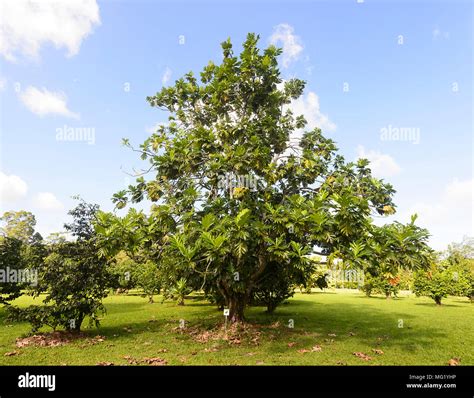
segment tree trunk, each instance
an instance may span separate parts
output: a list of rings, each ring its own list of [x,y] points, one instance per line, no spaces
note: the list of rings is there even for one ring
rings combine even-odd
[[[439,305],[441,305],[441,300],[443,300],[439,297],[435,297],[434,299],[436,304]]]
[[[241,323],[245,322],[244,312],[246,305],[246,301],[244,295],[237,295],[228,299],[229,304],[229,318],[230,323]]]
[[[386,298],[386,299],[390,299],[391,297],[391,292],[387,291],[385,292]]]
[[[75,333],[79,333],[81,328],[81,326],[86,315],[80,314],[77,319],[74,320],[74,327],[70,328],[70,332],[71,331]]]
[[[277,308],[277,304],[275,303],[268,303],[267,306],[267,311],[265,311],[269,314],[273,314],[276,308]]]

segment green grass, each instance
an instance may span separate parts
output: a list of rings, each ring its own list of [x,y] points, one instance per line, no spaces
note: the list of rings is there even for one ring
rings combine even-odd
[[[222,313],[199,297],[189,298],[183,308],[170,302],[150,304],[139,295],[113,296],[106,299],[107,315],[103,317],[100,329],[83,329],[92,337],[99,334],[106,337],[104,341],[93,345],[86,345],[83,340],[77,340],[65,346],[16,348],[15,339],[29,332],[29,325],[25,323],[6,324],[4,310],[0,308],[0,365],[94,365],[100,362],[111,362],[116,365],[127,365],[126,355],[140,360],[145,357],[161,357],[171,365],[259,365],[446,365],[451,358],[460,358],[462,365],[474,365],[474,306],[467,299],[454,297],[446,299],[441,307],[435,305],[430,299],[407,296],[389,300],[379,297],[367,298],[360,293],[351,291],[316,292],[310,295],[298,294],[276,310],[274,315],[266,315],[261,306],[246,311],[249,322],[263,325],[259,346],[244,340],[238,346],[225,340],[216,340],[200,343],[187,333],[180,333],[178,328],[180,319],[186,320],[188,327],[197,326],[209,328],[223,320]],[[321,352],[297,353],[301,349],[309,349],[316,345],[321,345]],[[354,352],[362,352],[372,357],[371,361],[365,361],[353,355]],[[18,305],[32,304],[31,297],[23,297],[17,300]],[[293,330],[287,327],[290,318],[295,322]],[[372,349],[382,349],[383,355],[373,354]],[[3,355],[15,350],[20,354],[13,356]],[[278,320],[281,327],[269,327]],[[404,327],[398,327],[401,319]],[[289,348],[288,343],[297,343]]]

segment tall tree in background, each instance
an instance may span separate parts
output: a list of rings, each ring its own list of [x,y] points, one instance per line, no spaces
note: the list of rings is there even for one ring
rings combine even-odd
[[[20,211],[9,211],[4,213],[0,219],[0,221],[5,224],[0,228],[1,235],[21,240],[22,242],[27,243],[33,237],[34,231],[36,225],[36,221],[35,217],[32,213],[27,211],[22,210]]]

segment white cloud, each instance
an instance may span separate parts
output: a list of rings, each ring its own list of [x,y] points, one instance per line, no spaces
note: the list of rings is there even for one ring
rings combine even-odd
[[[371,168],[373,176],[377,178],[381,178],[390,177],[398,174],[401,170],[400,166],[396,162],[390,155],[382,153],[378,151],[372,150],[367,151],[361,144],[357,148],[357,158],[363,158],[368,159],[370,163],[369,167]]]
[[[7,82],[5,78],[0,78],[0,92],[4,91],[6,88]]]
[[[35,196],[34,201],[35,206],[40,209],[45,210],[62,210],[64,206],[63,205],[55,196],[55,195],[49,192],[40,192]]]
[[[283,50],[282,57],[282,65],[286,68],[294,61],[298,60],[303,50],[303,46],[299,37],[294,34],[294,28],[288,24],[284,23],[274,26],[274,30],[270,38],[270,42],[275,45],[281,45]]]
[[[170,79],[172,74],[172,70],[168,67],[167,66],[163,74],[162,79],[162,84],[165,85],[169,82]]]
[[[67,99],[63,93],[59,92],[51,92],[44,88],[41,90],[30,85],[26,90],[20,93],[20,98],[26,107],[32,112],[40,116],[44,116],[50,114],[55,114],[67,117],[78,119],[79,115],[69,110],[66,103]]]
[[[9,61],[17,60],[17,54],[21,54],[27,57],[36,58],[43,44],[50,43],[57,48],[66,48],[70,57],[77,54],[84,38],[90,34],[95,25],[100,25],[99,7],[95,0],[2,0],[0,9],[2,16],[0,20],[0,53]]]
[[[288,108],[292,110],[295,116],[303,115],[307,121],[307,124],[304,130],[310,130],[318,127],[323,131],[327,131],[331,132],[336,130],[336,125],[331,121],[327,115],[321,113],[319,97],[315,92],[310,91],[308,94],[302,96],[297,99],[292,101],[284,110]]]
[[[460,242],[465,235],[474,236],[474,212],[473,208],[474,198],[474,179],[462,180],[455,179],[445,186],[439,198],[431,201],[419,202],[412,205],[407,211],[403,213],[403,219],[408,219],[409,215],[416,213],[418,214],[417,224],[428,229],[432,235],[430,242],[433,247],[438,250],[444,250],[450,242]]]
[[[15,175],[8,175],[0,171],[0,199],[2,202],[9,203],[17,201],[24,198],[26,196],[28,189],[26,182],[19,177]]]

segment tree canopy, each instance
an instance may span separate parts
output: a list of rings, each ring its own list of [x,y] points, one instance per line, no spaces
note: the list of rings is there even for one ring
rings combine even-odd
[[[271,45],[262,51],[257,47],[259,36],[249,33],[239,56],[235,55],[230,39],[222,43],[223,60],[219,65],[210,62],[197,77],[191,72],[147,99],[150,105],[169,112],[169,122],[160,126],[138,149],[142,159],[149,161],[149,174],[137,178],[136,184],[116,194],[113,199],[119,209],[125,207],[128,201],[138,202],[146,198],[155,203],[144,223],[133,228],[145,234],[146,250],[175,281],[185,278],[192,287],[202,289],[209,295],[220,297],[230,310],[230,320],[235,322],[244,320],[244,310],[255,293],[274,288],[284,292],[288,290],[281,284],[303,283],[315,266],[309,255],[316,253],[331,258],[338,257],[364,268],[383,260],[389,266],[424,267],[429,263],[428,232],[411,223],[376,227],[371,216],[392,214],[396,211],[392,198],[394,191],[392,185],[373,177],[367,159],[347,163],[339,153],[335,141],[325,137],[319,128],[307,130],[305,116],[294,114],[288,105],[303,94],[305,82],[296,78],[283,81],[278,66],[278,57],[282,50]],[[102,214],[102,219],[110,228],[120,222]],[[136,217],[136,211],[131,209],[131,217]],[[124,144],[133,147],[127,139]]]

